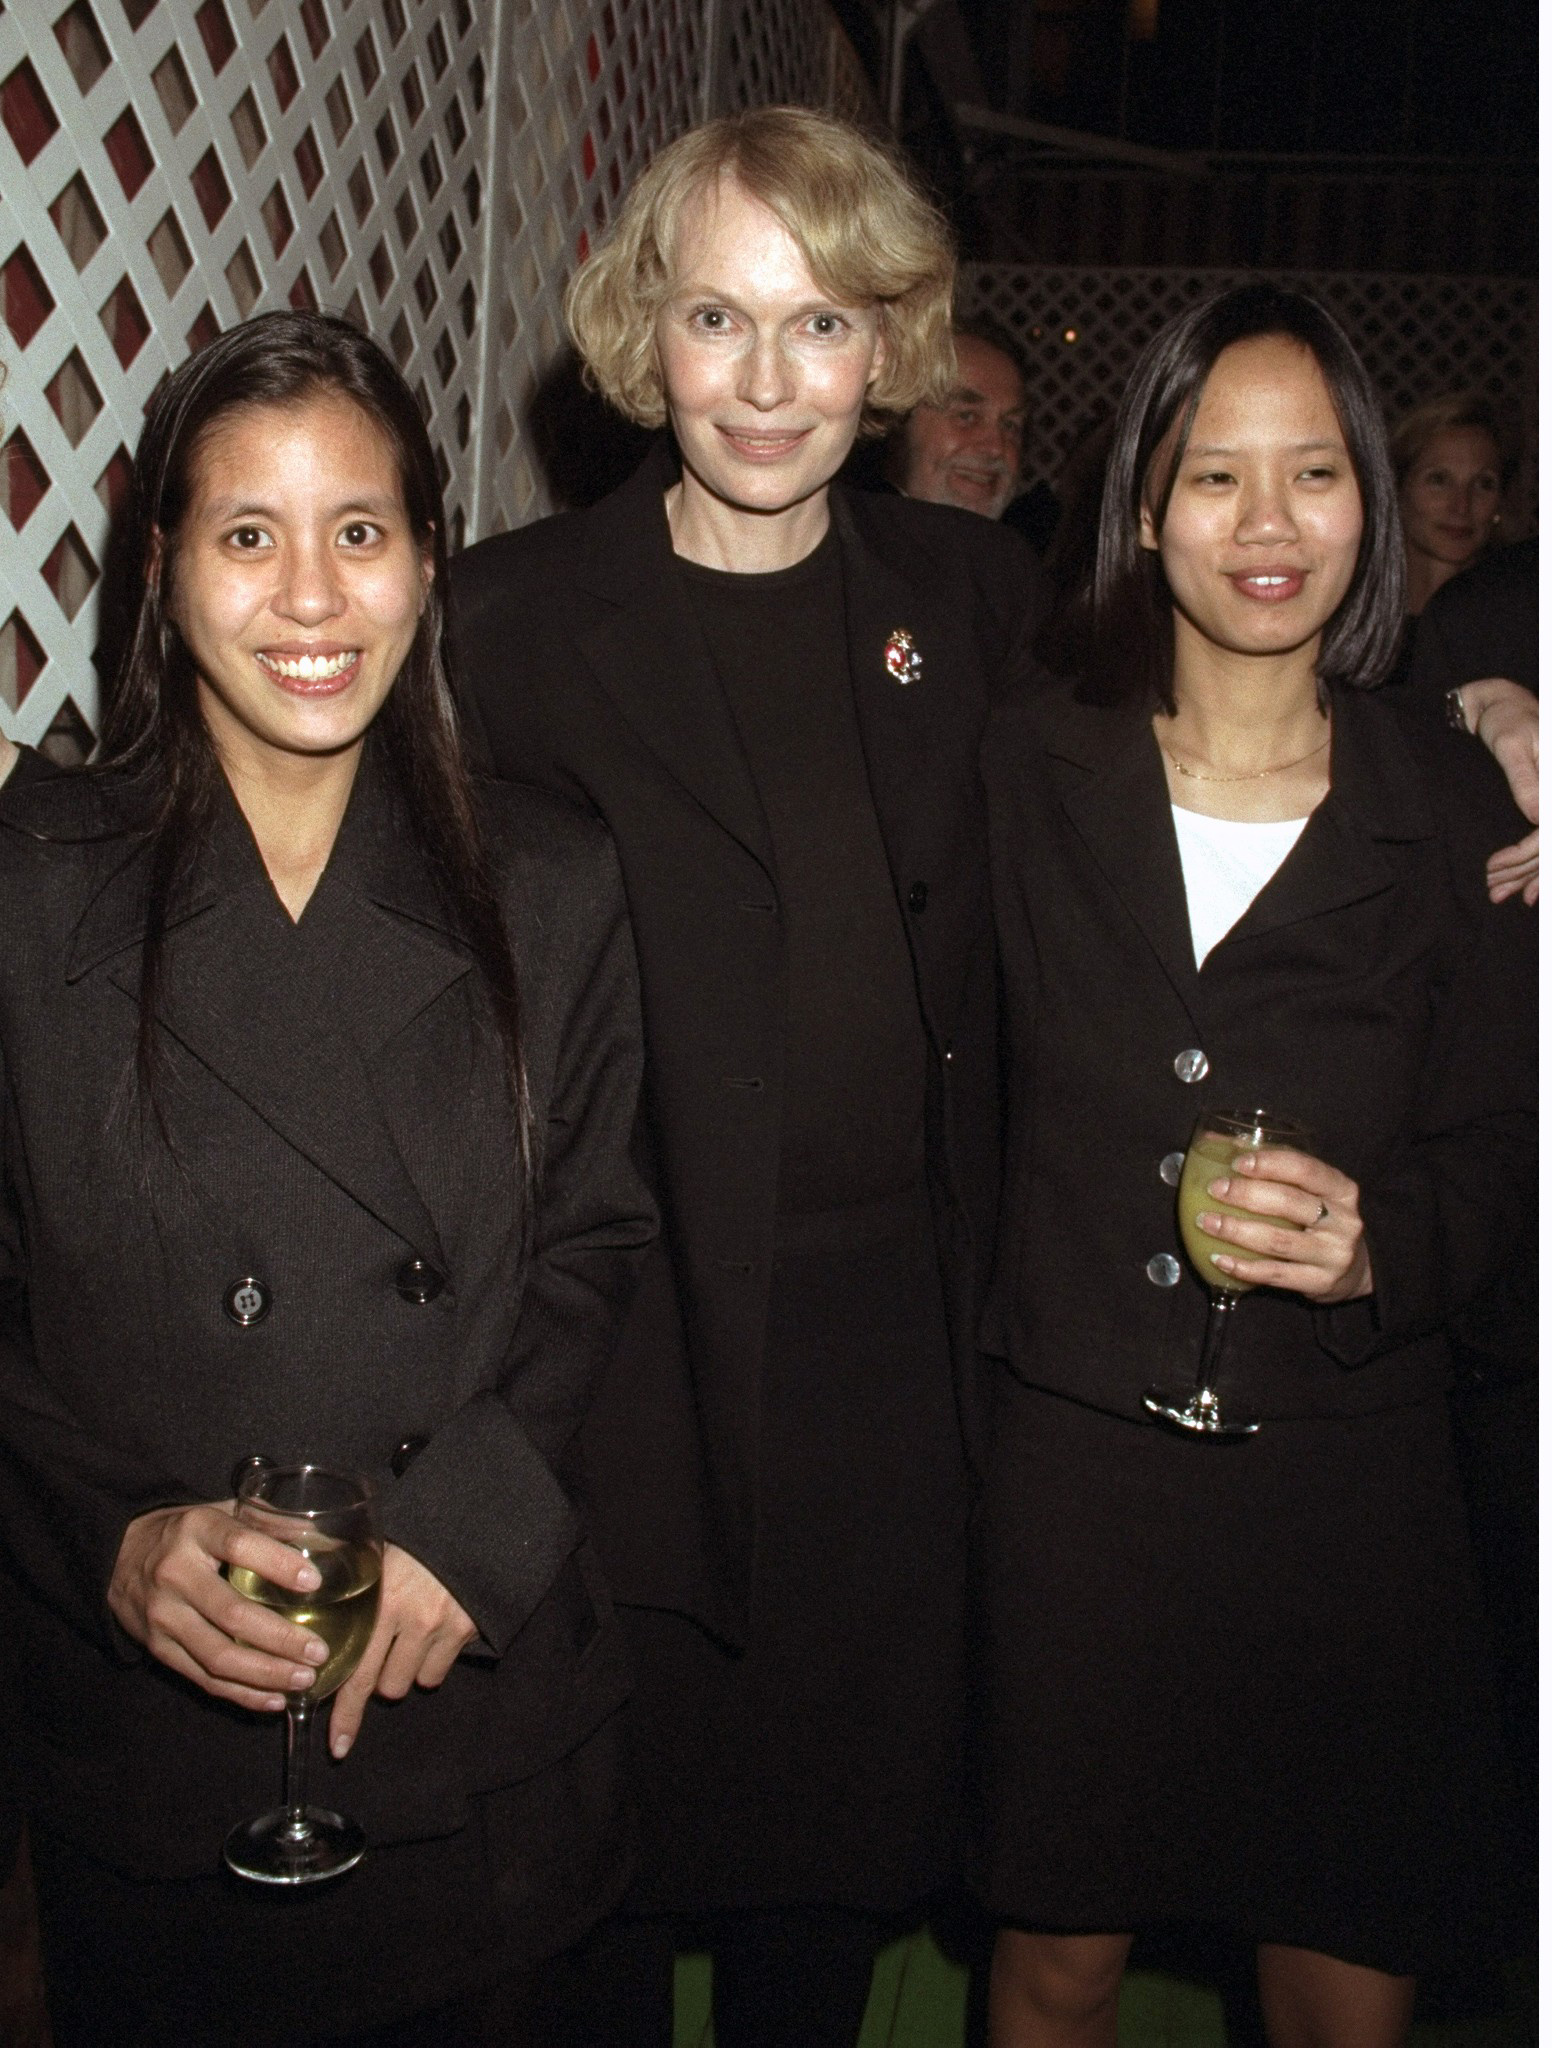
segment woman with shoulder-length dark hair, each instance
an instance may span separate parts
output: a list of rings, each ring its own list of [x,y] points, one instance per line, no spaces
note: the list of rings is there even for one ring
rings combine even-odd
[[[29,1822],[54,2041],[75,2044],[542,2041],[543,1963],[607,1908],[628,1874],[612,1761],[624,1673],[606,1596],[553,1463],[578,1422],[655,1219],[627,1155],[640,1065],[633,957],[613,853],[599,826],[541,794],[474,786],[461,758],[446,664],[442,517],[433,459],[413,396],[376,344],[339,319],[286,312],[236,327],[174,372],[153,404],[135,462],[129,543],[144,580],[95,769],[79,776],[23,775],[0,796],[0,1624],[8,1766]],[[235,1566],[304,1602],[317,1571],[233,1514],[234,1461],[316,1462],[371,1482],[385,1539],[377,1620],[358,1668],[331,1701],[325,1799],[364,1825],[369,1847],[358,1870],[280,1897],[219,1870],[225,1833],[275,1801],[284,1694],[306,1690],[328,1657],[323,1640],[228,1581]]]
[[[972,1306],[988,1263],[998,1141],[991,936],[976,751],[989,700],[1019,671],[1040,613],[1034,558],[1015,536],[960,510],[848,490],[835,477],[858,434],[946,390],[953,255],[945,226],[883,147],[825,115],[775,106],[704,124],[657,155],[569,292],[571,328],[592,378],[618,410],[666,434],[635,478],[595,507],[480,544],[454,564],[457,623],[476,727],[501,773],[540,779],[596,809],[618,842],[642,967],[647,1048],[646,1127],[666,1220],[578,1455],[579,1479],[638,1652],[642,1683],[628,1713],[644,1839],[632,1913],[595,1957],[596,2036],[617,2048],[668,2041],[673,1945],[712,1947],[716,2036],[723,2048],[854,2044],[888,1920],[956,1874],[960,1837],[964,1539],[977,1392]]]
[[[983,750],[1012,1061],[1010,1154],[986,1348],[1003,1361],[978,1538],[985,1661],[974,1881],[1003,1926],[992,1972],[992,2041],[1000,2048],[1113,2041],[1119,1984],[1134,1929],[1164,1920],[1223,1922],[1257,1941],[1266,2025],[1274,2044],[1400,2044],[1418,1970],[1492,1942],[1493,1713],[1449,1430],[1449,1320],[1486,1286],[1534,1188],[1532,919],[1521,902],[1490,904],[1481,876],[1509,802],[1485,754],[1442,724],[1410,730],[1369,691],[1385,676],[1402,615],[1401,537],[1378,406],[1350,343],[1315,301],[1257,284],[1191,308],[1145,349],[1124,396],[1108,473],[1084,672],[994,716]],[[1202,1113],[1249,1112],[1204,1159],[1202,1179],[1188,1148]],[[1228,1320],[1214,1378],[1197,1379],[1208,1318]]]

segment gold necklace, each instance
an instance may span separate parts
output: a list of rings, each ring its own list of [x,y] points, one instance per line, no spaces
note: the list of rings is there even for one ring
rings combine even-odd
[[[1292,761],[1245,775],[1213,775],[1189,768],[1165,747],[1166,756],[1176,770],[1185,777],[1210,783],[1223,784],[1241,783],[1256,779],[1261,779],[1284,772],[1312,758],[1328,745],[1327,736],[1306,754]]]

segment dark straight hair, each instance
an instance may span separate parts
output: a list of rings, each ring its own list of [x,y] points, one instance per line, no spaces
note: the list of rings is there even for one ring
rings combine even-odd
[[[348,400],[371,421],[392,449],[413,538],[434,569],[412,646],[372,728],[453,926],[475,956],[502,1043],[527,1220],[531,1173],[530,1113],[516,967],[481,832],[458,730],[446,615],[447,551],[436,463],[414,395],[378,344],[343,319],[313,312],[274,312],[229,329],[170,374],[152,402],[134,462],[123,556],[136,579],[134,609],[109,697],[97,773],[128,779],[146,802],[151,846],[148,912],[140,975],[139,1067],[143,1091],[154,1108],[158,1062],[155,1011],[169,905],[211,821],[223,776],[200,705],[195,668],[171,614],[182,528],[195,487],[199,456],[213,428],[227,415],[256,407],[296,407],[318,398]]]
[[[1134,366],[1122,398],[1106,473],[1092,583],[1085,599],[1087,665],[1102,694],[1116,699],[1138,695],[1173,712],[1173,603],[1157,551],[1143,548],[1139,525],[1146,504],[1156,529],[1162,527],[1204,386],[1220,355],[1235,343],[1265,336],[1285,336],[1310,351],[1322,372],[1358,481],[1365,518],[1352,581],[1323,631],[1316,671],[1322,683],[1367,688],[1384,681],[1395,659],[1404,619],[1405,567],[1396,491],[1381,408],[1368,375],[1346,334],[1322,304],[1302,293],[1269,283],[1254,283],[1221,293],[1178,314],[1145,348]]]

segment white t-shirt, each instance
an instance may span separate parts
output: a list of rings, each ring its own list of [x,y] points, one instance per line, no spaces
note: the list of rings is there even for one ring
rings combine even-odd
[[[1236,923],[1281,866],[1304,829],[1308,819],[1267,822],[1243,822],[1218,818],[1171,806],[1185,884],[1196,963],[1199,968],[1208,953]]]

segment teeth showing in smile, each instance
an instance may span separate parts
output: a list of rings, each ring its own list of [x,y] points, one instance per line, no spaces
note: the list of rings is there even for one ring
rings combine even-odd
[[[351,649],[333,655],[323,656],[304,655],[296,658],[285,658],[261,653],[257,657],[261,664],[274,673],[289,680],[322,681],[338,676],[358,660],[361,650]]]
[[[1273,588],[1280,587],[1293,579],[1286,575],[1258,575],[1245,579],[1258,587]]]

